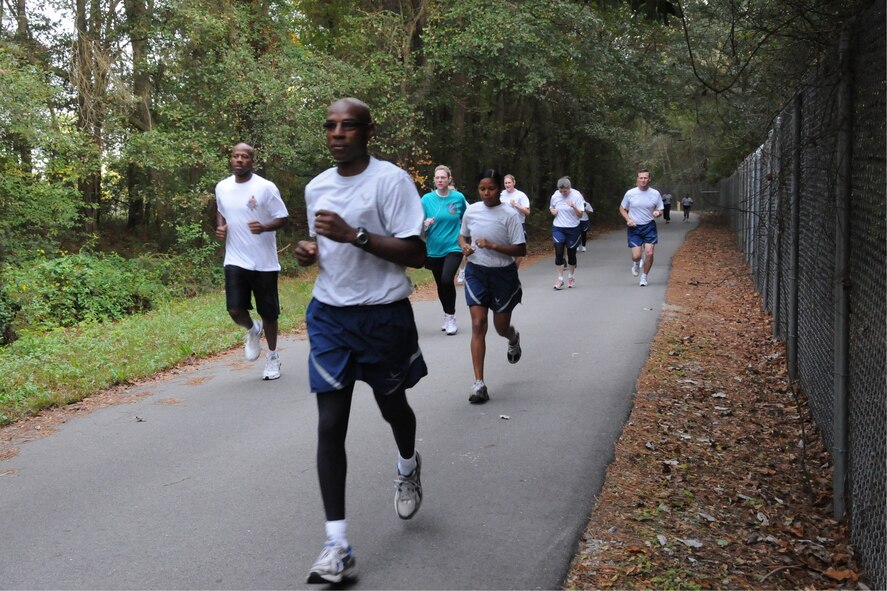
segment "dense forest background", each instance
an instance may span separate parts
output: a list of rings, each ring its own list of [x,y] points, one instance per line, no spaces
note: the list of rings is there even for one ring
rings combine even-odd
[[[407,169],[424,192],[436,163],[450,164],[458,185],[472,199],[475,172],[491,165],[514,175],[537,209],[545,206],[559,176],[568,175],[602,215],[614,212],[638,165],[649,167],[660,190],[707,185],[731,174],[738,161],[762,142],[776,115],[836,36],[841,24],[867,2],[816,0],[288,0],[0,0],[0,334],[8,342],[17,330],[42,329],[117,316],[150,307],[153,298],[188,295],[219,284],[220,246],[212,238],[215,183],[228,174],[229,147],[242,140],[258,148],[258,171],[278,184],[296,223],[281,232],[282,244],[304,235],[300,212],[304,183],[331,164],[320,128],[326,106],[337,97],[357,96],[371,105],[379,130],[371,150]],[[97,311],[84,311],[85,300],[104,299]],[[296,266],[284,255],[284,272]]]

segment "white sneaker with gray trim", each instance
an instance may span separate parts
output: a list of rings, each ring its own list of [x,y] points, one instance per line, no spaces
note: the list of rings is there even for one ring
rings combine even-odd
[[[454,313],[453,315],[445,315],[445,331],[447,335],[455,335],[457,332],[457,327]]]
[[[397,515],[404,520],[410,519],[414,516],[421,506],[423,495],[421,481],[421,455],[416,451],[416,459],[417,463],[416,467],[411,474],[406,476],[402,475],[398,472],[395,481],[396,488],[395,499],[395,507]]]
[[[281,362],[279,354],[276,352],[270,352],[266,355],[265,366],[262,379],[266,381],[280,379],[280,374]]]
[[[262,325],[261,321],[255,321],[254,326],[247,331],[245,346],[245,357],[247,361],[254,361],[258,358],[261,351],[261,345],[260,340],[262,332]],[[254,331],[257,325],[258,331]]]
[[[356,566],[352,548],[343,546],[330,541],[325,544],[319,556],[312,566],[307,579],[307,583],[312,584],[339,583],[344,579],[354,577]]]

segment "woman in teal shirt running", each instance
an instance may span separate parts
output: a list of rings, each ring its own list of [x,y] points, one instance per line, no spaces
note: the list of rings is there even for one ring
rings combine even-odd
[[[444,312],[444,318],[441,330],[450,336],[458,333],[455,316],[456,292],[454,280],[462,259],[462,252],[458,243],[458,239],[462,218],[468,205],[463,194],[448,187],[452,176],[448,166],[440,165],[435,168],[434,175],[435,190],[422,196],[422,204],[425,216],[426,242],[427,253],[425,267],[431,271],[436,283],[438,296]]]

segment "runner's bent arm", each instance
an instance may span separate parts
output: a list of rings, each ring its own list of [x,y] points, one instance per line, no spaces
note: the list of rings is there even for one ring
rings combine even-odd
[[[620,204],[619,211],[620,215],[626,220],[628,226],[635,226],[636,224],[630,216],[628,210],[621,205]]]
[[[424,265],[426,252],[424,243],[419,236],[400,238],[373,233],[368,233],[369,237],[368,243],[362,248],[367,252],[390,262],[410,267],[419,268]],[[357,235],[357,228],[351,226],[336,213],[326,210],[318,210],[315,215],[314,226],[316,234],[341,243],[350,243],[354,241]]]
[[[275,231],[285,225],[288,221],[288,216],[276,218],[267,224],[263,224],[256,220],[250,221],[248,224],[250,231],[254,234],[260,234],[264,232]]]

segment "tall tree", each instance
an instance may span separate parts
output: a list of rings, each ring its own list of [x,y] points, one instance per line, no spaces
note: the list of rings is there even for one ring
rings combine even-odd
[[[150,53],[150,21],[154,6],[151,0],[123,0],[126,19],[125,28],[128,34],[132,60],[131,85],[133,103],[129,119],[130,126],[134,133],[144,133],[152,130],[154,125],[154,115],[152,111],[152,97]],[[147,209],[149,205],[146,197],[154,183],[154,172],[152,167],[133,160],[128,163],[126,178],[128,204],[127,227],[131,230],[144,225],[148,213]]]
[[[118,4],[117,0],[75,0],[75,34],[70,79],[76,93],[77,103],[77,126],[89,139],[92,150],[91,169],[79,183],[86,208],[84,219],[87,220],[86,231],[97,230],[101,214],[102,182],[102,157],[106,147],[105,136],[105,125],[108,115],[108,96],[112,67],[117,56],[114,40],[114,28]]]

